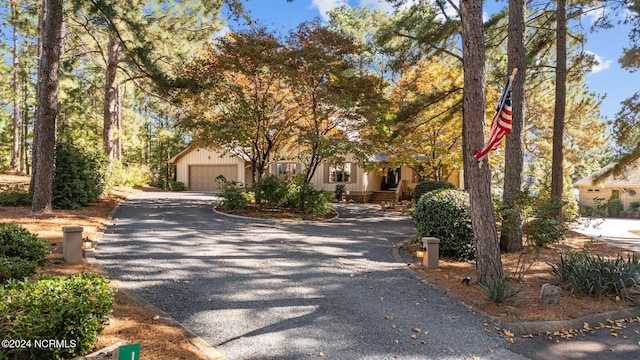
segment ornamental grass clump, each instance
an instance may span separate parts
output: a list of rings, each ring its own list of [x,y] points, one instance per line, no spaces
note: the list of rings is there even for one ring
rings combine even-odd
[[[512,283],[508,280],[504,279],[490,279],[485,281],[481,286],[487,297],[492,301],[496,303],[501,304],[515,301],[519,295],[522,289],[512,287]]]
[[[590,255],[583,252],[571,252],[561,255],[559,264],[552,264],[552,273],[560,284],[568,291],[586,295],[605,296],[613,299],[628,300],[638,303],[640,292],[640,259],[635,254],[628,256],[626,260],[620,254],[615,258],[604,258],[598,255]]]

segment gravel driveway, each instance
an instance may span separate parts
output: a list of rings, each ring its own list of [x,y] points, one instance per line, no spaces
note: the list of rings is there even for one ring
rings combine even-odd
[[[410,237],[415,231],[410,219],[397,214],[383,213],[363,205],[340,205],[340,219],[319,223],[283,222],[230,218],[213,212],[214,195],[198,193],[139,193],[121,205],[97,250],[97,258],[105,269],[146,300],[165,311],[219,350],[229,359],[305,359],[316,357],[351,360],[363,359],[523,359],[503,348],[506,341],[486,332],[483,319],[423,284],[393,258],[394,245]]]

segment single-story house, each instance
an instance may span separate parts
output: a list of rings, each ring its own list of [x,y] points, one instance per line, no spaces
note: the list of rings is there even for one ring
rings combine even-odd
[[[318,168],[311,182],[316,189],[334,192],[337,185],[344,185],[349,197],[357,201],[366,201],[373,202],[397,200],[404,190],[415,188],[419,180],[417,174],[410,168],[405,166],[391,169],[387,168],[383,160],[378,161],[381,166],[374,171],[367,171],[358,165],[354,155],[347,154],[342,157],[340,164],[325,163]],[[214,148],[206,148],[190,146],[168,160],[168,163],[176,165],[176,180],[184,184],[186,190],[193,191],[216,191],[220,188],[214,179],[221,174],[228,180],[238,182],[247,187],[251,186],[252,177],[250,164],[239,156]],[[282,160],[269,163],[268,173],[284,178],[290,178],[301,173],[303,164],[290,160]],[[462,188],[463,179],[460,172],[454,171],[447,180],[456,186]]]
[[[619,199],[623,205],[625,211],[629,210],[631,202],[640,201],[640,169],[636,166],[629,166],[624,173],[616,176],[609,175],[597,184],[592,183],[595,178],[609,170],[616,164],[612,163],[578,181],[574,184],[578,189],[578,201],[581,208],[588,207],[594,207],[599,203],[605,203],[610,199]]]

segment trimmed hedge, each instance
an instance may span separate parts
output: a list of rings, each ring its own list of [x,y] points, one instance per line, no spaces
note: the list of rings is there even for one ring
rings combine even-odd
[[[420,237],[431,236],[440,238],[440,256],[444,256],[459,260],[471,260],[475,258],[475,249],[471,224],[471,213],[468,193],[453,189],[441,189],[427,193],[421,197],[412,216]]]
[[[423,195],[432,191],[440,189],[455,189],[454,185],[448,182],[437,180],[425,180],[418,183],[413,191],[412,196],[413,200],[417,203]]]
[[[56,277],[46,275],[33,282],[12,280],[0,287],[0,339],[19,340],[32,340],[30,348],[3,349],[5,353],[0,353],[0,359],[52,359],[69,358],[85,354],[91,351],[99,333],[103,328],[113,307],[113,292],[108,286],[108,280],[100,276],[87,273],[82,273],[74,276]],[[45,342],[46,347],[37,347],[36,341],[56,339],[57,343],[52,345]]]

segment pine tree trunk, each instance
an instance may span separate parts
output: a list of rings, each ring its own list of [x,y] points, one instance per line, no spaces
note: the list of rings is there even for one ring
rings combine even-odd
[[[29,114],[28,108],[24,107],[22,112],[21,137],[21,141],[20,148],[21,152],[20,171],[30,175],[31,171],[31,167],[29,163],[28,146],[27,140],[29,135],[29,127],[30,123],[28,114]],[[27,104],[28,98],[28,92],[25,90],[23,90],[23,98],[22,105]],[[22,87],[26,90],[26,85]]]
[[[117,103],[116,107],[117,111],[116,117],[115,136],[114,143],[115,149],[115,155],[116,159],[121,160],[122,158],[122,105],[121,100],[120,85],[118,84],[116,88],[116,95]]]
[[[524,37],[525,28],[524,15],[524,0],[510,0],[509,8],[508,63],[509,75],[513,69],[517,68],[519,72],[514,78],[512,85],[512,133],[506,136],[505,153],[505,173],[503,193],[503,205],[506,210],[503,215],[501,232],[500,245],[501,250],[507,252],[516,252],[523,248],[522,229],[522,218],[521,209],[515,207],[515,201],[521,189],[523,168],[524,138],[524,117],[526,68]]]
[[[113,162],[116,157],[116,153],[115,128],[117,127],[118,107],[118,86],[116,82],[117,66],[120,59],[121,48],[113,36],[110,36],[108,46],[108,59],[105,78],[103,120],[103,145],[107,158],[109,171],[112,169]]]
[[[472,213],[472,224],[477,254],[476,265],[476,274],[478,281],[482,283],[492,279],[503,279],[503,272],[498,241],[495,217],[490,192],[491,181],[489,165],[485,159],[483,166],[479,167],[472,153],[483,148],[484,144],[485,118],[485,93],[484,40],[482,12],[482,0],[461,0],[461,9],[464,67],[463,120],[465,124],[463,138],[467,145],[464,155],[465,169],[468,173],[468,188]]]
[[[552,166],[551,187],[551,197],[554,203],[558,205],[558,209],[554,214],[556,218],[562,218],[563,174],[563,146],[566,94],[567,63],[566,46],[567,27],[566,10],[566,0],[557,0],[557,26],[556,37],[557,59],[556,72],[555,105],[553,135]]]
[[[12,148],[12,155],[10,164],[10,168],[14,170],[18,168],[20,148],[20,94],[19,79],[18,42],[17,15],[17,5],[15,0],[10,0],[12,22],[13,28],[12,32],[13,42],[13,85],[12,83],[13,91],[13,125]]]
[[[52,207],[52,200],[54,168],[54,159],[56,128],[56,120],[58,108],[58,76],[62,46],[63,8],[63,0],[43,0],[43,12],[41,34],[41,56],[38,67],[37,108],[37,117],[34,130],[35,135],[34,148],[38,150],[34,152],[34,168],[32,179],[33,185],[32,212],[41,212],[50,211]]]

